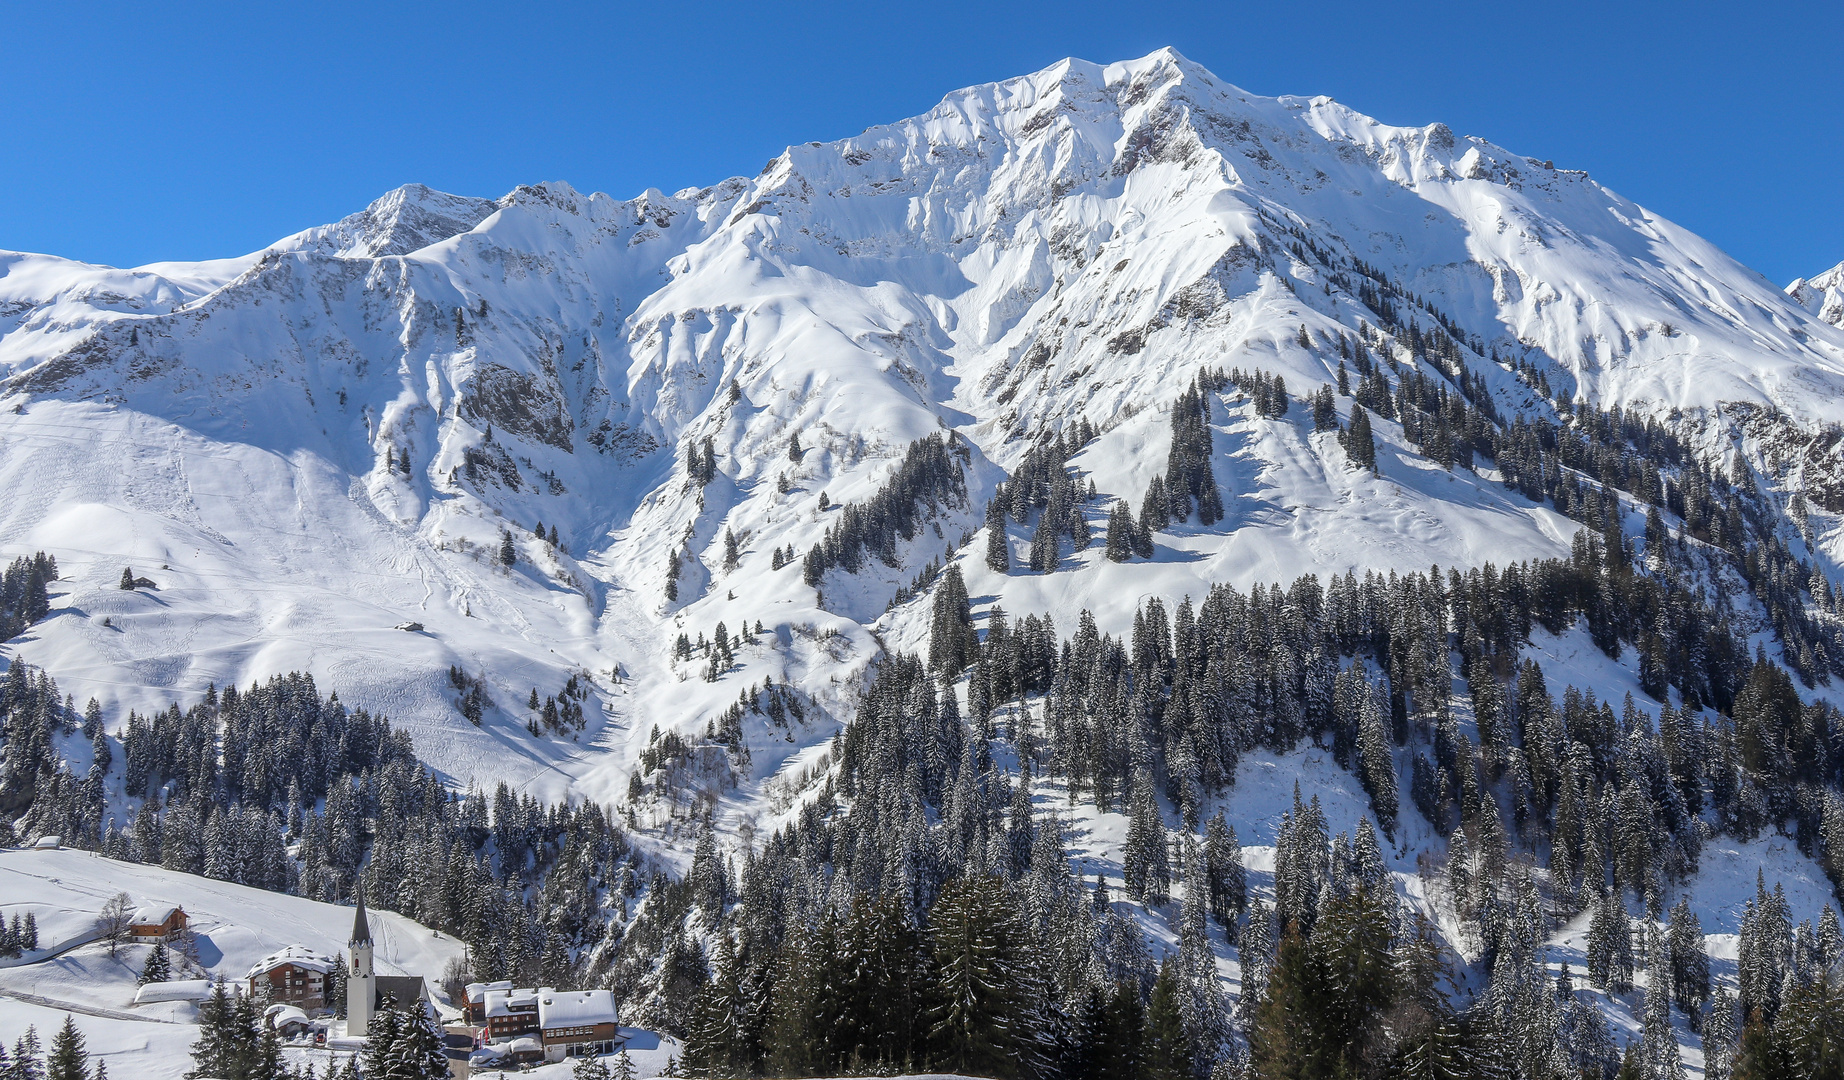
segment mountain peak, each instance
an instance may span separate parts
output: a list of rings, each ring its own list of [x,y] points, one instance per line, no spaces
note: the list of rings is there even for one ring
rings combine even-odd
[[[300,232],[271,246],[276,250],[309,252],[343,258],[373,258],[407,254],[472,229],[500,207],[495,200],[448,194],[415,182],[391,190],[370,203],[366,209],[334,223]]]
[[[1785,292],[1796,303],[1821,320],[1836,326],[1844,327],[1844,261],[1814,277],[1797,279],[1787,286]]]

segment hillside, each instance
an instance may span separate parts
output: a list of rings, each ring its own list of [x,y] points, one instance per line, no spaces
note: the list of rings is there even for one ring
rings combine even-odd
[[[64,947],[96,937],[97,916],[111,897],[126,891],[135,904],[177,904],[187,911],[196,938],[198,962],[208,976],[242,981],[254,963],[292,944],[329,956],[345,956],[352,927],[352,909],[76,851],[5,850],[0,852],[0,910],[7,920],[33,913],[48,960],[29,954],[0,968],[0,1005],[7,1032],[14,1038],[30,1022],[47,1038],[63,1020],[59,1009],[74,1010],[94,1052],[118,1075],[180,1077],[190,1066],[187,1049],[198,1036],[195,1008],[186,1002],[135,1006],[138,977],[150,946],[126,944],[112,957],[105,942]],[[462,943],[389,912],[374,911],[371,917],[378,974],[418,974],[436,983],[449,960],[462,955]],[[29,995],[41,1002],[22,1001],[9,995]]]
[[[1830,750],[1805,750],[1844,664],[1837,586],[1844,549],[1844,343],[1834,271],[1781,290],[1698,237],[1573,171],[1447,129],[1390,127],[1329,99],[1252,96],[1167,50],[1115,65],[1075,62],[950,94],[928,114],[784,151],[756,177],[622,200],[548,181],[485,200],[405,186],[360,212],[237,259],[119,269],[0,253],[0,553],[56,556],[46,613],[5,646],[9,663],[53,675],[36,761],[73,779],[0,790],[21,828],[114,820],[118,855],[149,791],[274,818],[292,846],[348,813],[349,847],[291,847],[290,888],[342,899],[359,875],[438,866],[542,928],[492,961],[609,981],[644,1018],[685,1029],[692,969],[721,978],[721,940],[782,949],[792,926],[865,896],[908,893],[919,916],[949,879],[987,869],[1023,888],[1040,834],[1063,854],[1028,908],[1047,928],[1076,917],[1099,874],[1110,891],[1084,917],[1093,964],[1066,957],[1059,987],[1151,976],[1154,956],[1186,957],[1190,1018],[1222,1012],[1218,1058],[1232,1062],[1255,1019],[1235,913],[1193,911],[1191,854],[1221,811],[1253,896],[1297,915],[1282,849],[1318,844],[1309,881],[1337,885],[1364,834],[1382,839],[1361,880],[1399,897],[1397,933],[1423,915],[1464,996],[1503,1004],[1583,953],[1591,910],[1695,914],[1717,978],[1732,981],[1756,864],[1787,887],[1787,928],[1831,910],[1829,823],[1844,812]],[[294,788],[290,762],[202,779],[180,720],[142,737],[129,724],[178,702],[245,755],[286,733],[317,756]],[[1662,1056],[1661,1022],[1700,1069],[1702,997],[1647,1021],[1638,990],[1592,1003]],[[480,940],[502,934],[423,882],[402,887],[406,912]],[[408,754],[377,732],[347,741],[345,708],[387,716],[441,783],[418,790]],[[57,731],[58,692],[100,705],[102,735]],[[1170,842],[1169,893],[1147,880],[1147,820]],[[220,691],[307,673],[241,713]],[[125,761],[152,738],[172,761],[129,784]],[[1151,936],[1146,957],[1106,952],[1126,923]],[[411,790],[392,825],[377,793],[401,780]],[[70,793],[104,750],[98,795]]]

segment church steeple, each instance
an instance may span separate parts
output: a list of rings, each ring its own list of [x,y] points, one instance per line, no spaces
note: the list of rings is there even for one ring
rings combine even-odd
[[[371,944],[371,939],[363,890],[362,881],[357,888],[357,903],[351,944],[356,945],[360,943]]]

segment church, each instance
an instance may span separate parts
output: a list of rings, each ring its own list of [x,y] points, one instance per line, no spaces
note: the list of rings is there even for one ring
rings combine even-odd
[[[347,975],[347,1036],[361,1038],[368,1036],[371,1019],[389,1002],[405,1010],[414,1002],[424,1009],[430,1008],[428,991],[423,976],[378,976],[374,973],[373,944],[362,887],[358,891],[353,932],[349,943],[350,965]]]

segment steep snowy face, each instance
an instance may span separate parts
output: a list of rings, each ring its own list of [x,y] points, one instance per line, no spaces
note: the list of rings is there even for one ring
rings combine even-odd
[[[1844,262],[1814,277],[1796,280],[1786,288],[1786,294],[1807,311],[1826,323],[1844,328]]]
[[[959,552],[993,483],[1038,441],[1081,422],[1103,433],[1074,463],[1097,488],[1093,507],[1140,498],[1166,455],[1167,408],[1204,367],[1279,373],[1298,396],[1336,378],[1339,343],[1387,322],[1380,306],[1453,337],[1503,413],[1546,409],[1508,370],[1518,362],[1567,394],[1700,420],[1710,446],[1727,437],[1725,403],[1772,406],[1794,430],[1844,417],[1844,331],[1696,237],[1574,173],[1447,130],[1387,126],[1324,98],[1261,98],[1165,50],[1122,64],[1065,61],[1029,76],[954,92],[928,113],[838,141],[792,146],[755,178],[623,201],[546,182],[487,201],[405,186],[358,213],[237,260],[116,270],[34,255],[0,254],[0,482],[28,495],[0,508],[4,550],[54,550],[72,583],[63,603],[98,617],[46,622],[18,652],[105,699],[145,700],[303,666],[434,735],[429,752],[458,779],[509,775],[611,794],[632,754],[626,735],[675,721],[693,733],[737,696],[671,655],[675,637],[763,624],[744,678],[785,680],[811,697],[821,727],[850,713],[856,681],[888,642],[916,648],[927,628],[888,608],[930,559]],[[1412,569],[1563,553],[1573,526],[1477,477],[1429,470],[1391,422],[1377,423],[1387,482],[1352,478],[1335,439],[1235,399],[1212,415],[1232,513],[1181,541],[1185,559],[1133,576],[1091,552],[1062,574],[969,581],[1012,611],[1110,611],[1108,598],[1373,567]],[[839,519],[838,505],[869,502],[918,439],[949,434],[967,493],[868,569],[805,583],[799,561]],[[598,676],[607,769],[566,741],[529,738],[522,702],[575,673]],[[494,700],[478,727],[458,722],[451,669],[485,676]],[[758,733],[757,774],[819,742],[778,730]],[[160,603],[113,589],[123,564],[163,568]],[[1402,368],[1446,379],[1403,342],[1370,336]]]
[[[1352,324],[1374,314],[1336,278],[1338,263],[1357,258],[1434,304],[1485,350],[1542,364],[1602,404],[1644,403],[1663,412],[1740,401],[1774,405],[1797,417],[1835,419],[1844,382],[1844,338],[1815,326],[1762,279],[1703,241],[1575,173],[1434,126],[1392,128],[1325,99],[1262,98],[1237,90],[1168,50],[1106,68],[1070,60],[1035,75],[951,94],[933,113],[832,144],[793,147],[761,178],[745,213],[761,215],[774,250],[762,259],[855,282],[868,269],[948,309],[938,328],[979,371],[970,400],[1039,370],[1038,384],[1065,384],[1101,411],[1122,403],[1094,382],[1097,368],[1131,373],[1137,383],[1178,356],[1194,359],[1202,337],[1232,353],[1299,322]],[[1225,335],[1222,325],[1261,309],[1264,284],[1296,323],[1268,310]],[[1330,260],[1291,253],[1296,233]],[[1042,402],[1019,400],[1019,414],[1041,413]],[[722,240],[748,245],[752,234],[741,229]]]

